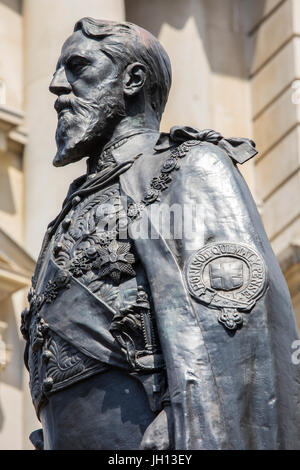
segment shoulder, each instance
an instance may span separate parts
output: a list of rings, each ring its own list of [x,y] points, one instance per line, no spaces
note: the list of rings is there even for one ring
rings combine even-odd
[[[216,171],[223,172],[229,172],[231,173],[235,171],[236,167],[229,155],[221,148],[217,145],[207,142],[197,142],[193,141],[193,145],[189,144],[188,142],[183,144],[188,150],[186,153],[186,158],[183,159],[182,170],[183,175],[187,173],[192,174],[206,173],[212,171],[215,173]]]

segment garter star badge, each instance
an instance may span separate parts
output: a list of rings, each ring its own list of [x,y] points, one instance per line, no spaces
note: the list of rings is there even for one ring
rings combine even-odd
[[[192,296],[203,303],[215,309],[219,309],[218,321],[224,325],[228,330],[234,330],[243,324],[243,317],[241,312],[246,312],[251,310],[254,306],[256,302],[263,294],[265,290],[267,282],[266,267],[263,259],[254,248],[247,245],[227,242],[206,245],[191,256],[188,261],[186,267],[186,276],[188,288]]]

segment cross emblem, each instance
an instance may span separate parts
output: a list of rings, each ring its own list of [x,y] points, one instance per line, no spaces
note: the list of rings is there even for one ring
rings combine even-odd
[[[223,261],[218,263],[214,263],[209,265],[209,269],[211,288],[218,290],[223,290],[228,291],[239,288],[243,285],[243,265],[242,261],[237,260],[235,261]]]

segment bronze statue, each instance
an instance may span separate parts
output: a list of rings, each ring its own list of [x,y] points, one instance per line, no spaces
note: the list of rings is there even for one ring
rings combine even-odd
[[[87,157],[87,173],[72,182],[59,215],[48,225],[28,298],[31,306],[22,313],[22,332],[26,340],[25,362],[29,370],[32,399],[43,428],[30,436],[37,449],[282,449],[299,447],[299,403],[298,370],[291,360],[291,344],[298,336],[288,290],[264,230],[254,202],[237,167],[257,154],[252,140],[235,138],[225,139],[219,132],[175,126],[167,133],[159,133],[159,126],[171,83],[171,66],[166,52],[152,35],[136,25],[83,18],[75,26],[74,32],[64,44],[50,88],[58,97],[55,103],[58,119],[54,166],[63,166]]]

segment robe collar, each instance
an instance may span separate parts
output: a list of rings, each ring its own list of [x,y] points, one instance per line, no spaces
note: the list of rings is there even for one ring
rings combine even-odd
[[[224,138],[220,133],[210,129],[198,130],[198,129],[186,126],[173,126],[168,133],[161,133],[154,149],[158,152],[164,151],[188,140],[197,140],[214,144],[222,148],[231,158],[236,163],[243,164],[258,153],[255,147],[254,141],[246,138]]]

